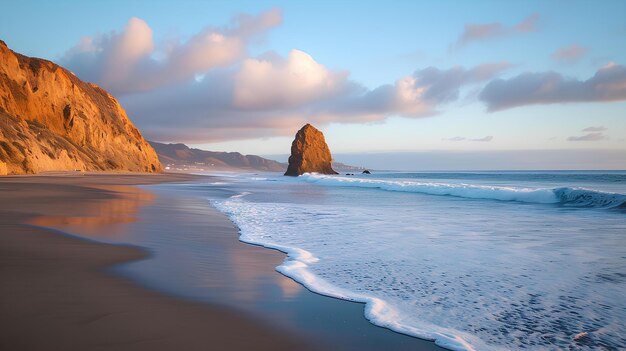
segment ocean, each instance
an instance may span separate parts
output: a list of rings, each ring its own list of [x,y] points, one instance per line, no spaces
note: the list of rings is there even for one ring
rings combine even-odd
[[[373,323],[406,334],[435,341],[438,345],[454,350],[568,349],[585,350],[599,349],[614,350],[626,348],[626,171],[536,172],[375,172],[371,175],[333,176],[310,174],[295,178],[274,174],[244,174],[225,177],[225,181],[202,186],[227,188],[234,196],[208,200],[240,228],[240,240],[286,252],[288,256],[276,270],[319,294],[365,303],[365,317]]]

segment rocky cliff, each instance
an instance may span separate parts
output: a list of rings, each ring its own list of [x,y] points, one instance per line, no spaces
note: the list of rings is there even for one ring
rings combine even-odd
[[[285,164],[253,155],[246,155],[236,152],[221,152],[209,151],[191,148],[184,144],[166,144],[151,141],[150,143],[156,151],[160,160],[164,164],[186,166],[193,166],[210,170],[243,170],[274,171],[281,172],[285,170]]]
[[[310,124],[305,124],[297,133],[291,147],[291,155],[289,158],[289,164],[285,176],[298,176],[308,172],[315,172],[325,174],[338,174],[333,169],[331,165],[332,161],[332,157],[322,132],[318,130]]]
[[[12,51],[0,40],[0,174],[17,174],[67,170],[110,170],[148,172],[161,172],[161,166],[155,152],[129,120],[126,113],[114,97],[94,84],[83,82],[67,70],[47,60],[27,57]]]

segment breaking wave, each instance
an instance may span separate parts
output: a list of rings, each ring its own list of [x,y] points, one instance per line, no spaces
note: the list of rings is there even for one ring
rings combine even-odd
[[[335,186],[365,188],[371,188],[389,191],[417,193],[433,195],[443,195],[473,199],[487,199],[505,201],[513,201],[529,203],[552,204],[558,204],[570,207],[593,208],[613,208],[626,209],[626,194],[612,193],[579,188],[562,187],[556,188],[533,188],[511,187],[439,183],[392,180],[350,178],[306,173],[300,178],[308,182],[328,186]]]

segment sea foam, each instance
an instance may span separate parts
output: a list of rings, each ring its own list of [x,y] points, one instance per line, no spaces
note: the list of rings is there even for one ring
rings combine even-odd
[[[621,182],[604,183],[604,188],[618,191],[611,193],[586,189],[581,186],[598,187],[598,182],[579,183],[581,187],[560,187],[553,184],[568,184],[566,175],[552,182],[510,180],[505,173],[500,180],[488,179],[498,185],[464,184],[462,179],[432,182],[400,174],[352,177],[308,175],[296,178],[275,176],[263,179],[244,179],[231,185],[238,195],[214,202],[217,208],[228,215],[240,229],[242,241],[283,251],[289,256],[277,270],[318,293],[365,304],[365,317],[373,323],[402,333],[426,339],[453,350],[568,349],[586,350],[619,349],[626,344],[626,298],[626,274],[623,269],[626,255],[626,224],[622,211],[586,211],[579,208],[614,208],[623,206]],[[575,337],[586,332],[585,340]],[[564,210],[567,206],[578,210]]]
[[[332,284],[315,274],[309,269],[311,264],[316,264],[320,260],[310,252],[300,248],[282,245],[272,241],[267,231],[272,229],[265,225],[261,225],[253,219],[268,218],[269,213],[284,215],[284,211],[272,211],[266,212],[250,206],[250,202],[240,201],[250,192],[244,192],[231,196],[230,200],[213,202],[214,207],[226,214],[240,230],[240,241],[280,251],[287,254],[287,258],[275,269],[280,273],[304,285],[308,290],[322,295],[365,304],[364,313],[366,318],[373,324],[393,330],[397,332],[433,341],[440,346],[453,351],[475,351],[474,347],[464,338],[475,339],[473,336],[459,331],[443,328],[425,323],[423,327],[414,326],[403,323],[401,315],[398,311],[381,299],[352,291]]]

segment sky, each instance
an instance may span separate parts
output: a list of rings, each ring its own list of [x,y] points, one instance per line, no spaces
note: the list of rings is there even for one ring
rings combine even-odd
[[[430,1],[89,1],[53,1],[15,1],[5,4],[0,15],[0,37],[13,50],[27,55],[49,59],[65,67],[84,80],[97,83],[115,95],[147,139],[165,142],[181,142],[204,149],[286,157],[295,131],[308,122],[322,130],[334,155],[367,165],[388,164],[394,155],[431,155],[410,161],[454,170],[462,157],[469,168],[626,169],[626,1]],[[559,155],[570,162],[555,163]],[[494,165],[492,154],[499,155]]]

